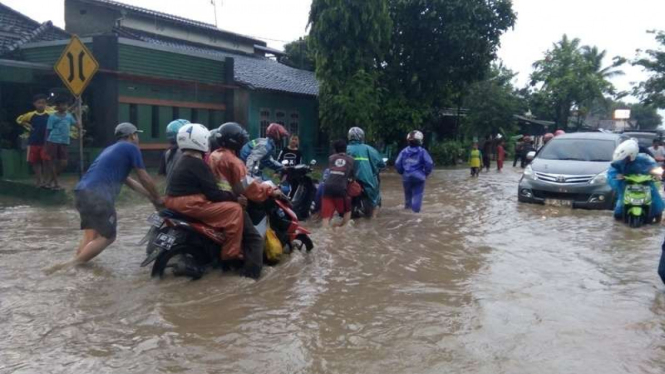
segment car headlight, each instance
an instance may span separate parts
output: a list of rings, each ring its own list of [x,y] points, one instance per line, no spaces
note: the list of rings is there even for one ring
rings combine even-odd
[[[536,177],[531,165],[527,165],[523,173],[524,178],[532,180],[536,180]]]
[[[599,185],[606,184],[607,182],[607,175],[606,171],[595,176],[590,182],[591,185]]]

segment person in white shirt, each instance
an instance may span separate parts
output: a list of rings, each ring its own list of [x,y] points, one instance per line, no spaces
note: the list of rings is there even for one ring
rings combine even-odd
[[[649,148],[654,157],[657,162],[664,162],[665,160],[665,147],[662,146],[660,140],[658,139],[654,139],[653,142],[653,146]]]

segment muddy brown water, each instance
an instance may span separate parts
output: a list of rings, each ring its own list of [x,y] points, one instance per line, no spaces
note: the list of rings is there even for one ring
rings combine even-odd
[[[389,174],[384,177],[385,208],[379,220],[358,223],[342,232],[314,231],[315,250],[309,254],[296,253],[256,282],[214,272],[195,282],[182,279],[150,280],[148,269],[138,267],[145,250],[136,245],[146,231],[149,205],[143,203],[120,206],[119,240],[90,265],[47,274],[43,269],[71,258],[79,238],[77,213],[70,207],[58,209],[5,203],[0,209],[0,373],[491,373],[665,373],[665,292],[656,272],[663,235],[660,225],[634,230],[612,220],[610,213],[517,204],[516,195],[517,170],[482,175],[478,180],[469,180],[466,170],[437,170],[427,185],[424,212],[418,216],[402,210],[399,177]]]

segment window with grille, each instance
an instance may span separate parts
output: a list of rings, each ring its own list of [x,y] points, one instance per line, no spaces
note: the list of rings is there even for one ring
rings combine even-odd
[[[270,113],[271,113],[269,109],[260,109],[260,137],[265,137],[267,128],[269,126],[270,122]]]
[[[286,127],[287,120],[287,116],[285,111],[279,109],[275,111],[275,121],[273,122],[277,123],[281,124],[281,125]]]
[[[291,112],[290,116],[289,117],[289,121],[287,129],[290,133],[290,134],[297,135],[299,134],[299,113],[297,112]]]

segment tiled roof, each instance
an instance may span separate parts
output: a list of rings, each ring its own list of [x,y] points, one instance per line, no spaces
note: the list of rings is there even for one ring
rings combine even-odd
[[[120,9],[142,14],[147,16],[159,18],[163,20],[169,21],[189,26],[201,28],[212,32],[230,34],[242,38],[254,41],[258,43],[264,43],[259,40],[243,35],[231,32],[217,28],[215,25],[199,21],[189,19],[149,9],[123,3],[111,0],[77,0],[90,4],[104,6],[109,8]]]
[[[252,89],[267,90],[315,96],[318,96],[318,83],[313,72],[295,69],[270,59],[262,56],[236,53],[205,47],[182,41],[126,28],[116,28],[115,31],[119,36],[176,49],[186,50],[226,58],[234,58],[234,78],[237,83]]]
[[[24,43],[36,41],[48,41],[64,39],[70,37],[66,32],[52,25],[50,21],[41,24],[14,10],[0,3],[0,54],[8,52],[16,48]]]

